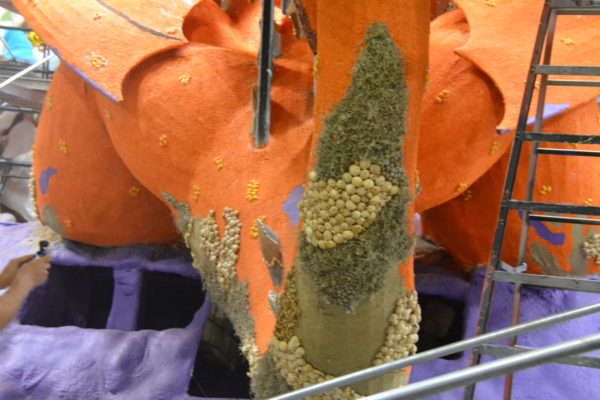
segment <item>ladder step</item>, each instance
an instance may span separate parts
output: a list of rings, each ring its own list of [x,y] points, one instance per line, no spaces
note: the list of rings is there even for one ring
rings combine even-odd
[[[587,9],[595,9],[600,6],[600,0],[552,0],[550,6],[552,8],[557,10],[564,9],[582,10]]]
[[[0,159],[0,165],[5,165],[11,167],[32,167],[32,165],[31,163],[19,162],[14,161],[5,159]]]
[[[600,293],[600,281],[588,280],[587,279],[558,277],[553,276],[524,273],[517,273],[495,270],[493,274],[492,279],[497,282],[504,282],[519,283],[530,286],[585,292]]]
[[[538,154],[556,155],[575,156],[585,156],[600,157],[600,151],[580,150],[565,149],[549,148],[539,148],[536,150]]]
[[[31,177],[29,176],[10,175],[9,175],[1,175],[5,178],[10,179],[31,179]]]
[[[596,219],[582,218],[571,217],[567,217],[548,215],[531,214],[529,217],[530,220],[539,221],[555,222],[575,224],[588,225],[600,225],[600,220]]]
[[[587,135],[565,134],[559,134],[536,132],[531,132],[517,131],[517,137],[522,140],[531,141],[544,142],[567,143],[594,144],[600,144],[600,135]]]
[[[517,354],[521,354],[535,349],[530,347],[520,346],[516,346],[512,347],[508,346],[490,344],[486,344],[476,349],[479,353],[495,357],[505,357]],[[553,363],[600,369],[600,358],[587,356],[568,356],[559,360]]]
[[[569,204],[551,203],[529,201],[507,200],[502,202],[505,207],[514,210],[527,211],[544,212],[564,214],[571,214],[600,216],[600,207],[596,206],[574,205]]]
[[[582,76],[600,76],[600,67],[593,66],[570,66],[548,65],[537,65],[535,68],[535,73],[539,74],[548,75],[559,75]]]
[[[600,87],[600,81],[582,80],[548,80],[545,85],[552,86],[572,86],[593,87]]]
[[[596,8],[566,8],[564,9],[557,9],[557,14],[560,15],[600,15],[600,9]]]

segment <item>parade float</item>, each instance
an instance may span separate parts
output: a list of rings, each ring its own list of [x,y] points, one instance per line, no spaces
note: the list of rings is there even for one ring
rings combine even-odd
[[[4,224],[0,232],[0,260],[35,251],[38,240],[50,240],[53,265],[48,282],[32,293],[17,318],[0,336],[0,390],[5,398],[128,399],[132,398],[247,397],[266,398],[399,358],[473,333],[483,276],[476,266],[487,262],[496,220],[504,173],[542,1],[460,0],[450,12],[446,3],[408,1],[295,1],[277,5],[274,14],[274,41],[269,138],[259,146],[255,141],[262,3],[255,1],[145,1],[143,5],[126,1],[21,1],[13,2],[28,23],[62,60],[45,98],[35,140],[31,192],[40,224]],[[588,275],[598,273],[595,255],[582,249],[594,241],[594,230],[539,223],[528,240],[533,251],[528,262],[536,271],[554,275]],[[538,196],[576,203],[593,203],[600,189],[591,185],[598,169],[575,158],[566,165],[541,164]],[[544,122],[558,131],[575,126],[599,134],[597,89],[554,91],[548,98]],[[522,398],[545,398],[579,391],[590,400],[600,385],[587,370],[567,378],[553,366],[518,375],[519,379],[549,382],[547,390],[523,388]],[[578,57],[600,66],[596,50],[600,26],[597,19],[572,19],[559,27],[560,57]],[[523,305],[527,319],[550,307],[560,310],[588,302],[590,296],[533,291]],[[352,399],[408,383],[411,371],[406,370],[326,394],[322,398]],[[412,381],[467,366],[468,355],[462,354],[413,369]],[[507,325],[506,290],[498,295],[492,327]],[[491,398],[501,384],[494,380],[481,386],[480,398]],[[535,337],[543,344],[568,337],[566,330]],[[437,244],[417,244],[417,263],[413,259],[418,229]],[[593,324],[569,326],[580,333],[594,331]],[[518,231],[518,221],[510,221],[509,230]],[[565,168],[576,173],[567,176],[556,172]],[[459,398],[449,393],[438,398]]]

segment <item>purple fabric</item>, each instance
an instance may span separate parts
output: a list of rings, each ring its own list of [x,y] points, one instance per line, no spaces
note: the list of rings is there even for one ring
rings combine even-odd
[[[71,326],[49,328],[11,323],[0,335],[0,399],[63,399],[67,400],[124,399],[182,400],[192,398],[186,394],[192,367],[203,325],[209,311],[209,302],[205,303],[188,326],[180,329],[130,331],[133,317],[127,314],[126,309],[135,305],[140,270],[171,272],[195,278],[196,273],[185,259],[166,258],[151,262],[156,252],[147,246],[132,246],[94,255],[73,253],[62,243],[50,249],[57,263],[64,265],[94,265],[114,268],[115,286],[113,302],[120,311],[111,312],[108,323],[122,330],[107,329],[103,330],[83,329]],[[514,384],[514,399],[546,400],[551,399],[569,399],[588,400],[597,399],[600,392],[600,381],[596,370],[560,365],[548,365],[516,373]],[[441,269],[431,268],[416,273],[416,287],[422,293],[444,296],[465,303],[465,330],[468,336],[472,335],[477,317],[483,276],[482,269],[475,270],[469,283],[460,277],[443,273]],[[549,314],[590,304],[597,300],[593,294],[528,288],[523,291],[522,321],[532,320]],[[539,347],[598,332],[600,328],[600,316],[590,316],[579,320],[569,322],[520,337],[519,345]],[[36,241],[29,238],[39,228],[37,224],[0,224],[0,268],[10,258],[36,251]],[[464,368],[468,365],[468,354],[457,360],[437,360],[413,367],[411,381],[415,382]],[[495,330],[509,325],[512,285],[498,283],[489,328]],[[476,400],[496,399],[501,396],[503,379],[494,379],[477,384]],[[427,398],[435,400],[453,400],[462,398],[462,388]]]
[[[58,170],[55,169],[51,167],[48,167],[42,171],[40,175],[39,182],[40,187],[42,195],[46,195],[49,187],[50,179],[52,176],[58,173]]]
[[[294,226],[298,226],[299,222],[299,214],[298,203],[302,198],[304,190],[302,185],[298,185],[300,186],[295,187],[286,200],[281,209],[286,213],[287,213],[291,224]]]
[[[559,114],[569,108],[570,104],[567,103],[559,104],[546,103],[544,106],[543,119],[544,120]],[[502,128],[498,127],[496,131],[500,135],[508,133],[512,131],[512,129]],[[527,119],[527,125],[531,125],[535,123],[537,117],[533,116]]]
[[[122,269],[114,270],[113,275],[115,283],[115,289],[113,295],[112,308],[107,321],[107,328],[132,331],[136,329],[139,307],[139,300],[142,276],[142,272],[133,266],[127,269]]]
[[[549,243],[553,245],[563,245],[565,241],[566,235],[563,233],[555,233],[550,230],[542,221],[530,221],[530,226],[534,228],[539,237],[545,240]],[[522,219],[525,212],[519,212],[519,218]]]
[[[516,373],[513,386],[513,400],[525,399],[532,400],[565,399],[592,400],[597,399],[600,392],[600,379],[596,369],[550,364]],[[423,293],[441,295],[465,302],[465,328],[467,337],[472,337],[478,312],[484,269],[480,268],[473,273],[471,283],[454,276],[421,277],[417,273],[416,280],[417,290]],[[523,290],[521,322],[529,321],[554,313],[588,305],[598,301],[597,296],[592,294],[534,288],[528,287]],[[519,337],[518,344],[530,347],[541,347],[600,332],[600,315],[595,315],[557,325]],[[512,284],[497,283],[488,330],[502,329],[510,324],[512,290]],[[464,368],[468,366],[468,353],[457,360],[436,360],[413,367],[411,382],[419,381]],[[503,377],[478,383],[475,399],[484,400],[501,398],[503,389]],[[428,397],[432,400],[455,400],[462,399],[463,388]],[[484,356],[484,362],[493,359]]]
[[[203,326],[211,305],[207,301],[196,315],[192,323],[184,329],[172,329],[161,331],[146,331],[128,332],[124,331],[83,329],[69,326],[56,328],[48,328],[11,323],[0,335],[0,399],[71,399],[75,400],[102,399],[158,399],[171,400],[186,393],[194,359]]]
[[[554,245],[564,245],[566,235],[563,233],[555,233],[551,231],[546,227],[542,221],[530,221],[530,225],[534,228],[536,232],[541,238]]]
[[[544,106],[543,116],[543,120],[547,119],[560,113],[564,111],[570,107],[570,104],[567,103],[559,104],[546,103]],[[537,117],[533,116],[527,119],[527,125],[531,125],[535,123]]]
[[[135,327],[136,312],[139,300],[139,288],[142,270],[176,273],[191,278],[199,278],[188,259],[179,255],[159,252],[150,246],[130,246],[116,249],[72,252],[64,243],[51,245],[50,252],[54,263],[66,266],[90,265],[113,268],[115,284],[112,310],[107,324],[114,329],[83,329],[72,325],[53,328],[21,324],[15,320],[0,333],[0,399],[62,399],[66,400],[131,399],[175,400],[193,398],[186,394],[200,338],[211,307],[210,301],[206,300],[187,327],[159,331],[151,330],[130,331]],[[0,269],[11,258],[34,252],[37,247],[39,225],[35,223],[23,224],[0,224]]]

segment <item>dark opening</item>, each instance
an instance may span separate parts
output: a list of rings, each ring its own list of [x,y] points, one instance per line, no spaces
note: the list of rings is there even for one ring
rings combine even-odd
[[[213,310],[205,326],[202,339],[197,352],[192,375],[188,391],[188,395],[202,397],[233,398],[250,398],[250,381],[248,376],[249,366],[247,361],[240,351],[240,342],[235,334],[231,322],[213,306]]]
[[[430,295],[419,293],[419,302],[422,312],[422,320],[420,324],[419,336],[419,340],[417,344],[418,352],[421,352],[462,340],[464,333],[464,303],[459,301],[452,300],[441,296]],[[452,360],[462,358],[463,352],[446,355],[443,359]]]
[[[105,329],[112,303],[114,280],[111,268],[86,266],[76,267],[70,267],[58,265],[51,265],[47,282],[43,285],[32,291],[22,309],[19,318],[21,324],[44,326],[44,327],[77,326],[82,328]]]
[[[161,330],[173,328],[184,328],[190,324],[196,312],[204,302],[205,294],[200,280],[188,278],[171,273],[143,271],[140,296],[140,307],[138,317],[138,330],[144,329]]]

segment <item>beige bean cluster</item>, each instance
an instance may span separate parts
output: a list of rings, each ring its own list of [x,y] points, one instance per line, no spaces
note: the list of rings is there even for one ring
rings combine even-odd
[[[377,365],[399,359],[404,358],[416,353],[417,349],[416,344],[418,340],[418,335],[419,323],[421,319],[421,311],[418,304],[417,291],[407,292],[398,299],[395,310],[391,315],[389,319],[389,324],[386,330],[386,338],[385,342],[376,355],[372,364]]]
[[[36,192],[36,186],[35,182],[34,167],[30,168],[30,175],[28,183],[29,195],[30,198],[32,202],[34,216],[35,216],[37,220],[41,220],[38,209],[37,197]],[[32,156],[33,158],[33,153]]]
[[[600,233],[595,233],[582,243],[582,248],[585,255],[587,259],[595,259],[595,264],[600,265]]]
[[[271,339],[270,349],[277,368],[285,379],[288,384],[296,390],[305,387],[313,385],[334,378],[333,376],[326,374],[310,365],[304,358],[305,351],[300,342],[297,336],[293,336],[288,342],[278,340],[275,338]],[[354,399],[359,398],[358,394],[348,387],[344,388],[338,388],[323,394],[310,397],[313,399],[325,400],[346,399]]]
[[[381,173],[381,167],[366,160],[362,160],[358,163],[351,165],[348,171],[344,173],[340,179],[319,180],[316,171],[310,172],[308,187],[303,199],[299,204],[300,214],[304,224],[303,229],[308,242],[323,249],[328,248],[333,248],[356,237],[368,227],[375,219],[378,213],[391,197],[399,192],[399,187],[386,180]]]
[[[210,210],[208,217],[203,219],[200,224],[200,231],[199,240],[200,246],[206,256],[209,263],[214,266],[216,273],[216,278],[221,288],[226,289],[236,277],[236,266],[240,242],[240,233],[242,225],[238,217],[238,212],[229,208],[224,208],[223,217],[226,222],[224,237],[220,241],[214,210]]]

